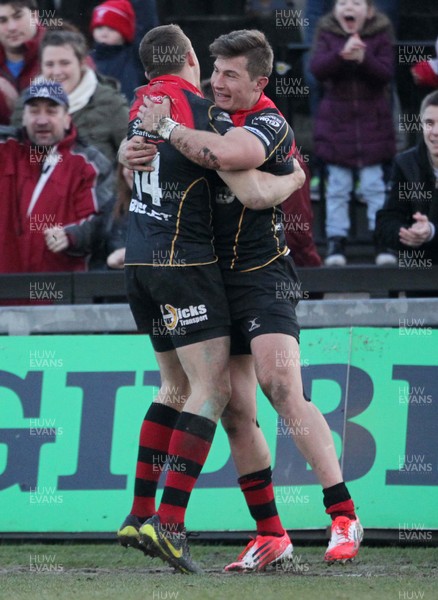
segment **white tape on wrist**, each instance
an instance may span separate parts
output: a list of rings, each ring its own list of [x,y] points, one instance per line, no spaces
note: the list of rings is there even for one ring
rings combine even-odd
[[[180,125],[179,123],[173,120],[169,117],[162,117],[158,123],[157,128],[157,133],[165,140],[169,140],[172,132],[174,128]]]

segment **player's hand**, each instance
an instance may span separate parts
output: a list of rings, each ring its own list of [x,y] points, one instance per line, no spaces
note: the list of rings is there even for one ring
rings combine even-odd
[[[157,152],[156,145],[146,142],[142,136],[134,136],[129,140],[123,140],[120,146],[118,154],[118,159],[121,164],[130,169],[133,170],[148,172],[154,171],[154,168],[150,164]]]
[[[114,251],[108,256],[106,261],[109,268],[114,269],[123,269],[124,267],[125,256],[126,248],[124,247]]]
[[[413,215],[413,218],[417,221],[409,228],[400,228],[399,233],[399,239],[402,244],[412,247],[418,247],[425,243],[430,237],[432,229],[429,220],[427,216],[418,212]]]
[[[48,228],[44,231],[45,241],[46,245],[49,250],[54,253],[58,253],[68,248],[70,244],[69,243],[68,237],[63,227],[52,227]]]
[[[164,117],[169,117],[171,105],[169,97],[163,97],[161,103],[155,103],[148,97],[144,95],[144,106],[139,107],[138,116],[142,122],[142,128],[146,131],[156,134],[159,121]]]
[[[293,165],[294,169],[293,173],[294,177],[294,187],[293,192],[296,191],[301,188],[304,184],[306,180],[306,175],[299,162],[296,158],[293,158]]]

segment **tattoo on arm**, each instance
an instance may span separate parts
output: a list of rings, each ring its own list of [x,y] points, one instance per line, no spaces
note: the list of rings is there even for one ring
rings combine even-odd
[[[198,152],[195,148],[191,147],[189,142],[178,139],[176,135],[171,141],[172,145],[184,155],[188,159],[205,168],[216,170],[220,170],[221,168],[220,162],[218,158],[208,147],[204,147]]]
[[[202,149],[203,159],[203,166],[204,166],[211,169],[217,170],[221,168],[220,163],[220,162],[217,157],[209,148],[205,147]]]

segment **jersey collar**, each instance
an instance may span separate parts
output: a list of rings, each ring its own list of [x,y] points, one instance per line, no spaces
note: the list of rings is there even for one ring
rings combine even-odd
[[[231,115],[234,125],[238,126],[243,125],[245,121],[247,116],[251,114],[255,113],[268,108],[276,108],[275,104],[263,93],[262,93],[259,99],[255,105],[248,109],[244,109],[237,111]]]

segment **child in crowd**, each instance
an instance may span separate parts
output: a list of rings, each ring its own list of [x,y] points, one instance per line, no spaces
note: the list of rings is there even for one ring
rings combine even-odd
[[[93,49],[90,54],[95,63],[97,71],[105,75],[114,77],[121,83],[121,90],[130,102],[133,98],[135,88],[145,83],[145,75],[138,54],[138,48],[134,42],[135,38],[136,19],[134,10],[130,0],[109,0],[94,8],[90,26],[94,41]]]
[[[375,9],[371,0],[337,0],[332,11],[319,21],[310,66],[315,77],[323,84],[324,90],[315,121],[315,153],[327,164],[328,176],[326,199],[326,231],[328,242],[325,264],[331,266],[342,266],[346,264],[345,245],[350,226],[349,211],[349,199],[353,188],[355,171],[359,177],[361,195],[368,206],[367,211],[368,224],[371,232],[375,230],[375,214],[383,205],[385,197],[385,185],[382,163],[391,160],[395,152],[395,142],[390,95],[390,85],[394,72],[394,63],[392,27],[387,17]],[[376,250],[376,264],[387,264],[395,261],[392,254]]]

